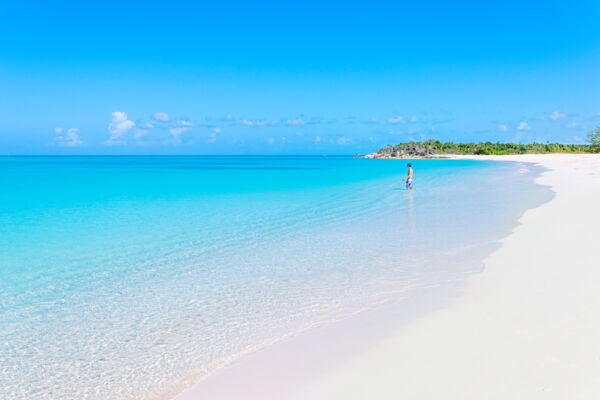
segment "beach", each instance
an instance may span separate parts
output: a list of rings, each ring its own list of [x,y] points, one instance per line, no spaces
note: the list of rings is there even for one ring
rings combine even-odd
[[[526,155],[518,156],[475,157],[479,159],[534,163],[547,169],[536,182],[548,186],[555,194],[551,200],[524,213],[515,229],[500,242],[500,247],[485,258],[483,272],[470,276],[464,287],[445,296],[414,298],[347,321],[334,328],[322,328],[248,356],[212,375],[175,398],[179,400],[207,398],[216,399],[250,398],[329,399],[438,399],[597,399],[600,395],[600,294],[597,288],[600,276],[597,246],[597,236],[600,229],[600,157],[593,155]],[[395,315],[400,307],[411,309],[400,318]]]
[[[117,2],[5,2],[0,15],[0,107],[4,116],[0,134],[0,400],[600,400],[600,78],[599,2],[375,2],[332,4],[325,2],[206,2],[175,0],[164,6],[125,0]]]
[[[543,170],[520,163],[515,164],[466,160],[418,160],[417,191],[405,191],[402,179],[407,167],[403,160],[367,160],[350,157],[286,156],[206,156],[40,157],[0,157],[0,185],[6,189],[0,197],[0,354],[10,355],[2,361],[6,372],[0,375],[0,398],[69,400],[75,398],[136,400],[171,399],[195,382],[204,387],[245,387],[240,383],[250,375],[242,365],[259,360],[251,369],[270,379],[253,379],[259,389],[272,390],[274,380],[283,391],[302,386],[340,364],[349,356],[380,341],[403,324],[440,307],[462,292],[466,278],[483,270],[482,261],[515,226],[521,213],[550,199],[553,193],[533,181]],[[227,376],[238,365],[241,376],[218,383],[219,376]]]

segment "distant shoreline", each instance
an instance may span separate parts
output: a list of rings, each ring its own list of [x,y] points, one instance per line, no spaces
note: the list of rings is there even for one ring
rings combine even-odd
[[[600,152],[600,147],[597,145],[550,143],[545,144],[539,143],[522,144],[493,142],[465,143],[442,142],[431,139],[423,142],[407,142],[388,146],[365,156],[362,158],[403,159],[421,159],[451,158],[455,156],[509,155],[544,154],[592,154]]]

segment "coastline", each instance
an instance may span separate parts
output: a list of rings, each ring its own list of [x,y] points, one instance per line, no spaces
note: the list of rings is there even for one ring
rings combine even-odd
[[[469,278],[466,292],[442,308],[397,331],[392,335],[298,390],[293,397],[297,399],[324,399],[399,398],[422,399],[442,398],[461,399],[562,399],[569,398],[588,399],[597,398],[600,392],[600,296],[594,283],[600,279],[596,247],[600,215],[597,211],[600,197],[600,157],[591,155],[507,156],[456,157],[508,161],[534,162],[549,169],[536,180],[541,184],[549,185],[556,194],[551,201],[526,212],[521,219],[521,224],[502,242],[502,246],[485,260],[485,272]]]
[[[548,203],[528,211],[520,220],[521,225],[502,241],[502,247],[485,259],[485,272],[469,279],[465,287],[446,288],[448,292],[432,296],[428,293],[364,313],[331,326],[317,327],[308,332],[245,356],[227,367],[221,369],[177,396],[175,400],[187,400],[201,398],[229,399],[238,398],[351,398],[392,398],[404,394],[410,398],[429,398],[450,393],[457,398],[469,398],[469,393],[448,391],[448,385],[440,385],[437,392],[420,392],[418,388],[433,386],[427,382],[448,382],[451,375],[474,374],[473,367],[478,365],[478,356],[489,341],[499,339],[488,332],[489,337],[478,337],[474,344],[466,340],[461,350],[467,355],[473,353],[473,358],[465,365],[449,355],[445,368],[429,366],[439,364],[440,355],[447,351],[455,355],[454,344],[444,332],[448,329],[458,330],[456,334],[449,336],[456,340],[469,338],[468,332],[479,327],[478,320],[463,319],[456,323],[447,320],[465,308],[471,310],[475,306],[484,317],[490,318],[481,299],[481,281],[485,282],[486,288],[495,288],[498,280],[502,282],[520,281],[524,265],[519,259],[526,253],[529,243],[520,238],[522,230],[532,230],[540,235],[540,221],[529,216],[556,203],[556,198]],[[551,186],[560,196],[560,201],[569,190],[579,193],[581,186],[591,188],[590,179],[600,179],[600,175],[581,175],[581,179],[569,182],[579,185],[570,189],[564,186],[564,168],[588,168],[600,168],[600,158],[593,156],[563,155],[527,155],[523,156],[457,156],[452,158],[526,162],[538,164],[549,169],[537,179],[538,183]],[[508,311],[514,303],[506,293],[488,294],[489,305],[503,311],[505,299],[509,304]],[[505,398],[507,394],[496,390],[494,382],[484,381],[480,389],[495,392]],[[520,326],[508,320],[498,331],[519,330]],[[410,382],[420,383],[416,388],[397,378],[401,376],[411,376]],[[509,258],[514,265],[510,271],[497,266],[506,263]],[[488,392],[474,391],[473,398],[489,396]],[[501,364],[491,370],[497,372],[506,370],[507,365]],[[498,352],[506,354],[505,346],[497,345]],[[493,319],[484,326],[489,329],[495,326]],[[526,297],[527,286],[523,286],[520,293]],[[552,229],[541,229],[547,235],[552,235]],[[535,281],[535,277],[526,277],[526,281]],[[519,364],[521,360],[516,356],[512,360]],[[339,332],[350,332],[341,337]],[[441,376],[431,377],[436,371]]]

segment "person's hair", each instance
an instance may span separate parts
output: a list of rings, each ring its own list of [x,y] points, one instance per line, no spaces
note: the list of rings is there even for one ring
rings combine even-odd
[[[410,167],[411,167],[411,163],[408,163],[407,166]]]

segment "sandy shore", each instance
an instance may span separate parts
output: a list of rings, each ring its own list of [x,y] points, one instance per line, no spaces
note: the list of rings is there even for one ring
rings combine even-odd
[[[440,399],[599,399],[600,394],[600,255],[598,242],[600,231],[600,156],[576,155],[528,155],[484,158],[538,163],[549,169],[538,179],[539,183],[550,186],[557,194],[551,201],[525,213],[519,226],[502,242],[502,246],[486,259],[484,272],[470,278],[463,293],[457,296],[415,298],[363,318],[365,329],[356,329],[356,323],[345,337],[334,337],[325,327],[287,344],[274,346],[222,371],[177,397],[177,400],[209,399]],[[380,326],[396,307],[414,310],[403,316],[401,325],[384,329],[386,337],[367,327]]]
[[[600,236],[600,156],[532,155],[525,156],[495,157],[500,159],[536,162],[550,169],[538,179],[540,183],[551,186],[557,194],[552,201],[528,212],[522,217],[521,224],[485,262],[485,272],[470,279],[466,293],[447,306],[407,326],[363,353],[325,374],[296,394],[296,398],[309,399],[540,399],[600,399],[600,257],[598,241]]]

